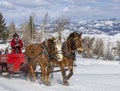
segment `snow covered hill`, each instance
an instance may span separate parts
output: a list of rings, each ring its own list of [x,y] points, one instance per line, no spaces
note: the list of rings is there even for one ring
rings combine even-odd
[[[80,23],[76,25],[78,25],[78,29],[76,30],[81,31],[82,31],[87,34],[100,34],[104,33],[110,35],[114,35],[118,33],[120,33],[120,19],[99,19],[101,20],[97,20],[87,21],[83,23],[84,22],[78,22]]]
[[[120,61],[107,61],[91,59],[86,59],[77,57],[76,63],[77,65],[78,66],[74,68],[74,74],[70,80],[70,84],[71,85],[67,86],[62,85],[62,81],[61,80],[62,78],[61,73],[54,73],[54,77],[55,78],[51,79],[51,86],[47,86],[43,84],[42,85],[38,78],[38,82],[36,83],[26,81],[25,77],[17,78],[13,78],[7,79],[9,78],[0,77],[0,91],[120,91]]]
[[[120,33],[120,19],[117,19],[113,18],[111,19],[101,19],[97,20],[85,21],[78,21],[72,22],[71,20],[70,24],[68,24],[65,26],[67,30],[68,29],[72,31],[76,31],[81,32],[81,31],[85,34],[101,34],[114,35]],[[47,29],[45,30],[48,30],[50,32],[56,32],[55,26],[56,28],[57,24],[55,23],[50,23],[47,25]]]

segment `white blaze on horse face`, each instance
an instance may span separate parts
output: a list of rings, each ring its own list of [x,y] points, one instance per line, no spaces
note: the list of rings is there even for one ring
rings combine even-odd
[[[62,61],[63,57],[62,52],[62,42],[61,41],[57,41],[56,46],[57,54],[56,52],[57,59],[59,62]]]

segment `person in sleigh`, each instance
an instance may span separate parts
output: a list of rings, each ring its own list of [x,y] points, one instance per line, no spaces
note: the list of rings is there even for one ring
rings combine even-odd
[[[23,42],[22,41],[19,37],[19,36],[16,32],[13,36],[13,40],[12,38],[10,45],[12,49],[11,52],[13,54],[17,54],[22,53]]]

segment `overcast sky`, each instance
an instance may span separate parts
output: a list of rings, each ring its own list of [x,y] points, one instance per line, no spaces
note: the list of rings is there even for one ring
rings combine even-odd
[[[35,21],[37,22],[41,22],[41,18],[42,20],[46,12],[48,12],[49,20],[54,20],[60,17],[66,17],[71,19],[72,20],[89,20],[105,18],[120,18],[120,0],[0,0],[0,11],[3,15],[8,25],[12,21],[18,24],[24,23],[24,22],[28,21],[29,16],[32,15],[35,17]]]

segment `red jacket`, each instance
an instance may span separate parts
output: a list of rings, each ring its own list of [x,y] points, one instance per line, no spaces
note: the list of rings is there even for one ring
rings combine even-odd
[[[22,40],[18,38],[18,39],[17,41],[14,37],[11,41],[11,45],[10,43],[12,49],[11,53],[15,54],[19,53],[23,53],[22,52],[23,43]],[[18,46],[15,45],[19,44],[18,45]]]

